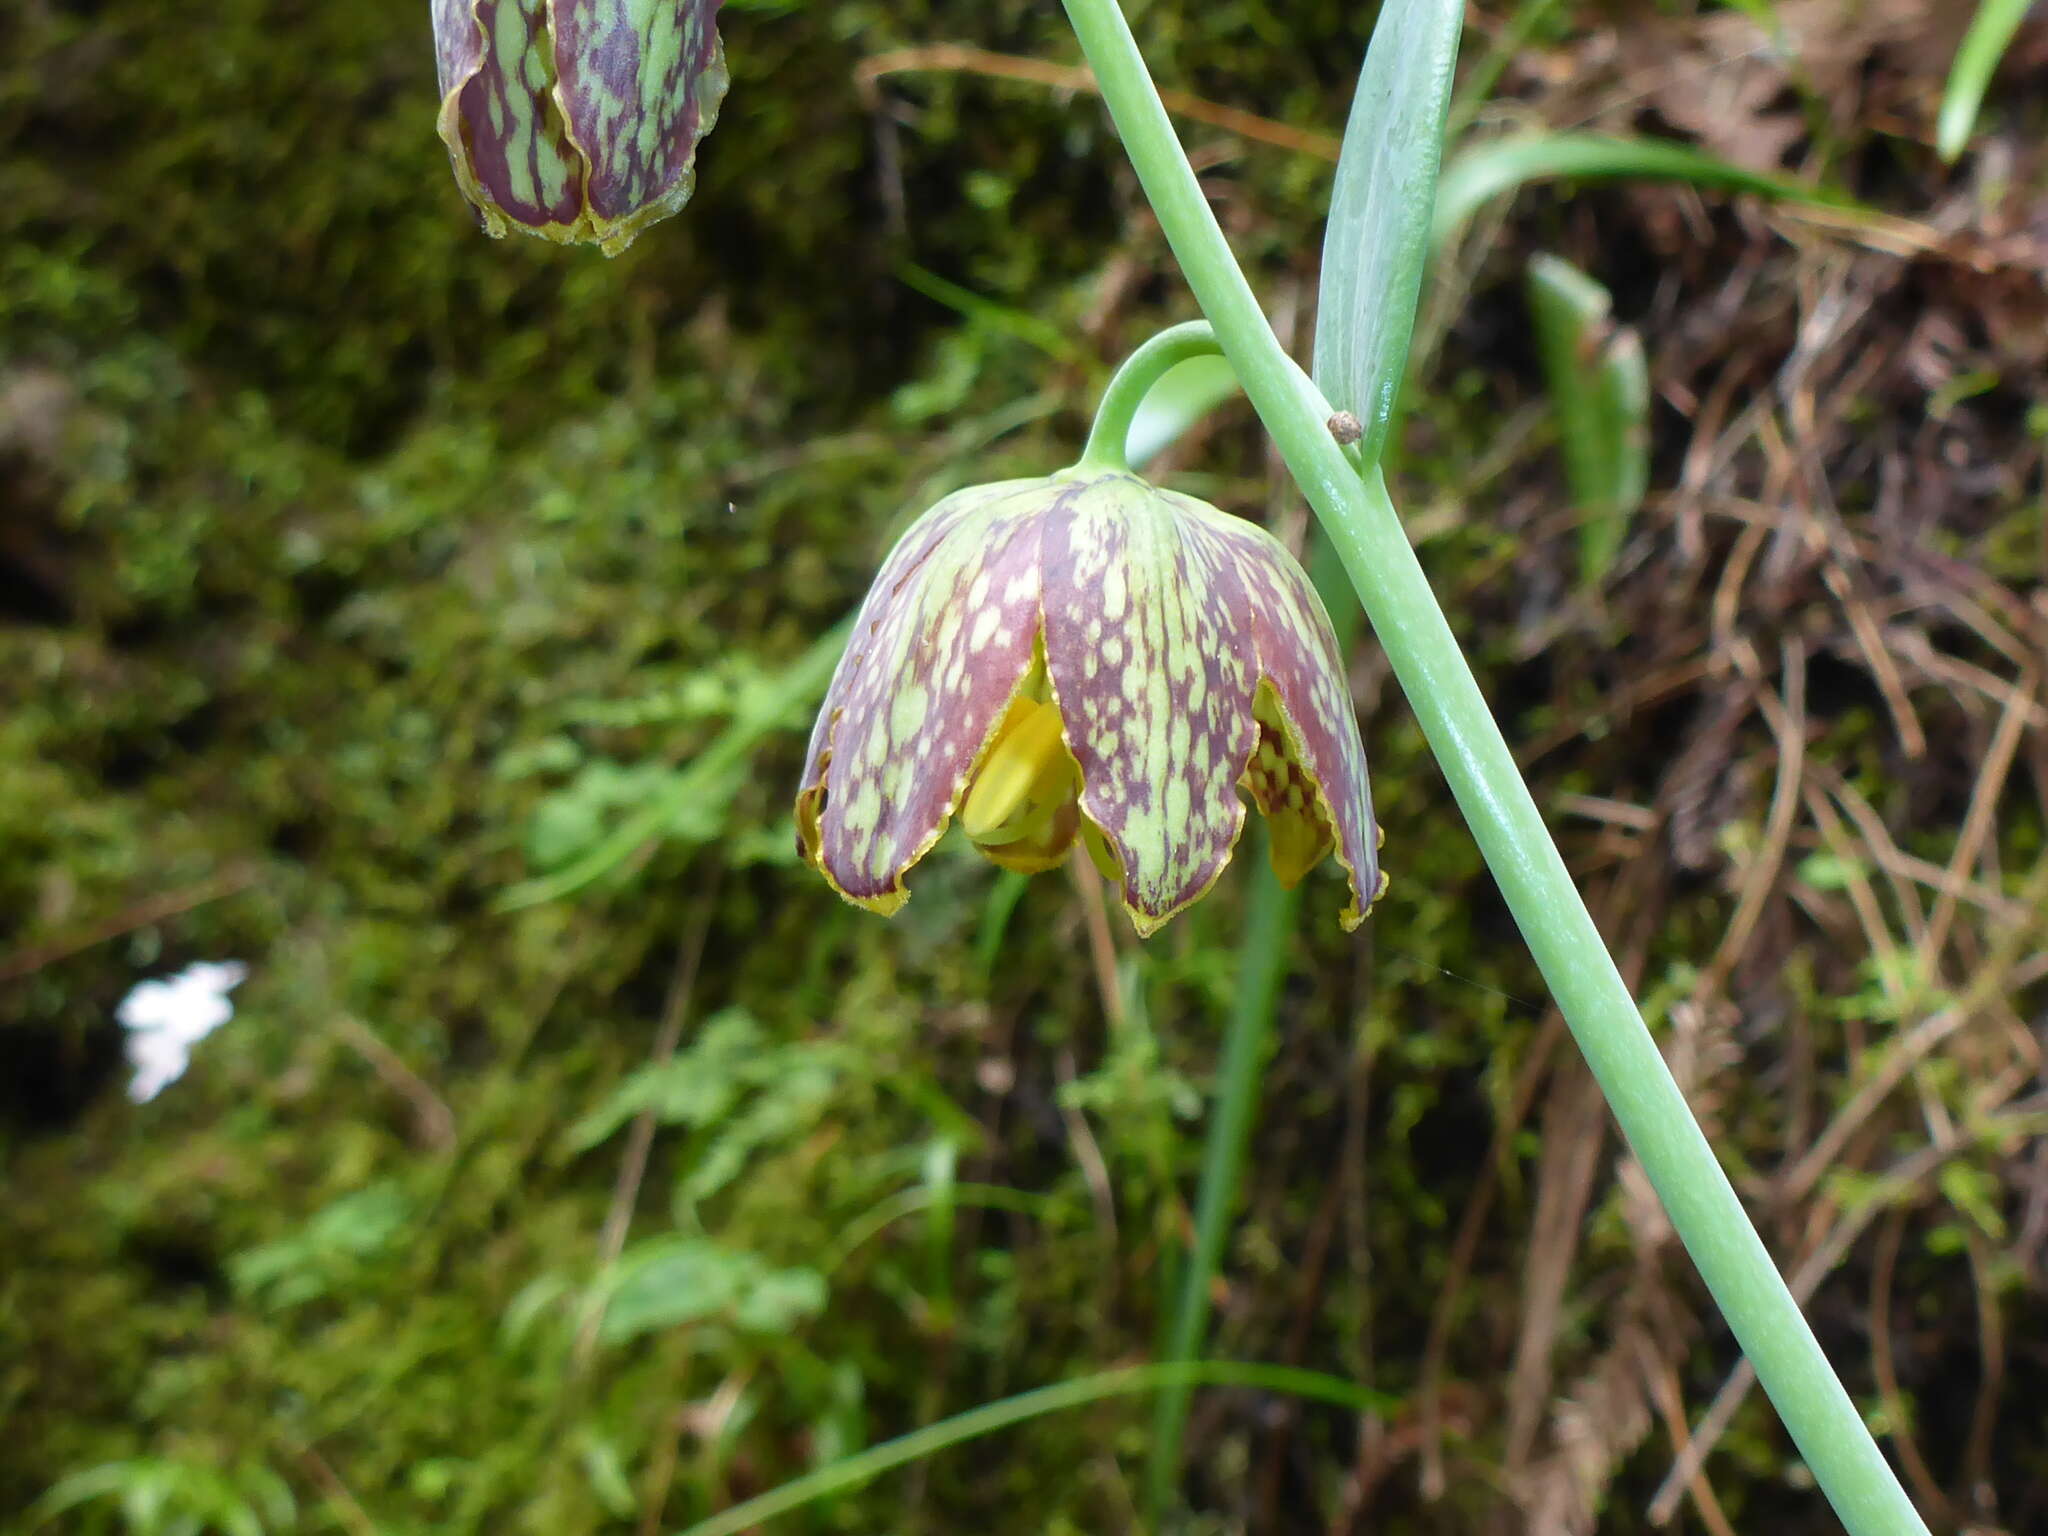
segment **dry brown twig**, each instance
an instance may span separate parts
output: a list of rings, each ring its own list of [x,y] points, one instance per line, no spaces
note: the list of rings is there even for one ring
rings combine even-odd
[[[2010,1136],[2038,1135],[2048,1127],[2048,1092],[2012,1103],[2013,1080],[1994,1084],[1974,1105],[1971,1139],[1924,1147],[1897,1160],[1873,1180],[1859,1205],[1839,1215],[1812,1251],[1793,1268],[1787,1284],[1795,1300],[1804,1307],[1823,1280],[1837,1268],[1874,1219],[1896,1201],[1918,1197],[1926,1182],[1950,1158],[1974,1143],[1989,1143]],[[1740,1359],[1693,1430],[1691,1442],[1678,1454],[1647,1509],[1652,1524],[1668,1524],[1690,1482],[1727,1429],[1755,1381],[1753,1366]]]
[[[1782,704],[1762,685],[1761,664],[1746,638],[1736,640],[1730,650],[1738,668],[1752,683],[1752,694],[1777,739],[1778,772],[1761,847],[1744,872],[1736,906],[1720,942],[1693,992],[1702,1001],[1719,992],[1748,944],[1781,872],[1799,802],[1805,743],[1805,651],[1799,641],[1789,637],[1783,643],[1780,670],[1784,695]]]
[[[209,878],[141,901],[112,917],[0,958],[0,982],[18,979],[73,954],[204,905],[237,894],[255,885],[260,877],[255,864],[235,863]]]
[[[1891,1323],[1893,1282],[1900,1245],[1910,1208],[1904,1204],[1893,1206],[1880,1227],[1872,1269],[1870,1306],[1873,1374],[1888,1417],[1893,1446],[1922,1511],[1943,1522],[1954,1522],[1955,1513],[1924,1459],[1911,1426],[1911,1417],[1899,1387],[1893,1355]]]
[[[344,1013],[334,1016],[334,1029],[371,1067],[379,1079],[408,1102],[414,1110],[416,1136],[421,1145],[435,1152],[451,1152],[457,1141],[457,1126],[452,1110],[427,1081],[411,1069],[395,1051],[358,1018]]]
[[[888,75],[911,72],[968,73],[990,78],[1025,82],[1072,93],[1098,93],[1093,73],[1085,67],[1060,65],[1034,58],[1002,54],[958,44],[938,44],[883,52],[864,59],[855,71],[855,82],[869,106],[878,105],[877,82]],[[1257,115],[1211,102],[1187,92],[1163,88],[1158,94],[1169,112],[1234,134],[1242,138],[1336,162],[1341,144],[1335,136],[1295,128]]]

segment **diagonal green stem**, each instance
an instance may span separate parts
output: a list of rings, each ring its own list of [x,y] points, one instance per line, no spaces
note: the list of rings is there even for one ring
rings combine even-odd
[[[1854,1536],[1926,1532],[1820,1349],[1665,1066],[1562,861],[1409,544],[1376,468],[1362,478],[1326,430],[1330,408],[1275,339],[1200,190],[1115,0],[1065,0],[1065,5],[1135,169],[1179,263],[1250,399],[1335,545],[1440,765],[1557,1002],[1619,1122],[1713,1295],[1823,1489]]]
[[[1211,1111],[1198,1192],[1192,1248],[1182,1265],[1162,1360],[1170,1364],[1193,1360],[1201,1351],[1209,1318],[1212,1281],[1217,1274],[1242,1180],[1243,1167],[1258,1106],[1297,903],[1295,893],[1281,886],[1259,847],[1244,850],[1255,855],[1245,932],[1239,949],[1237,982],[1220,1065],[1217,1097]],[[1180,1473],[1182,1440],[1193,1382],[1166,1384],[1157,1395],[1147,1474],[1147,1504],[1156,1525],[1167,1506]]]

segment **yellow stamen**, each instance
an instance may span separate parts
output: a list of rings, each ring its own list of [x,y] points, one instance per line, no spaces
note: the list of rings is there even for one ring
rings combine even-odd
[[[1270,836],[1269,855],[1273,871],[1283,888],[1292,889],[1332,848],[1332,838],[1320,815],[1290,807],[1271,810],[1267,817]]]
[[[1291,889],[1332,850],[1335,837],[1303,764],[1294,752],[1271,682],[1263,680],[1255,697],[1254,715],[1260,726],[1260,738],[1242,781],[1267,819],[1270,833],[1269,856],[1274,873],[1283,887]]]
[[[1042,873],[1055,868],[1064,861],[1071,846],[1080,817],[1077,804],[1068,799],[1052,805],[1039,815],[1029,819],[1024,829],[1010,840],[999,844],[980,842],[975,845],[983,855],[1001,867],[1027,875]]]
[[[1062,742],[1060,715],[1054,706],[1025,696],[1011,703],[994,744],[968,792],[959,817],[967,837],[981,845],[1012,842],[1034,830],[1032,823],[1073,794],[1071,760]]]

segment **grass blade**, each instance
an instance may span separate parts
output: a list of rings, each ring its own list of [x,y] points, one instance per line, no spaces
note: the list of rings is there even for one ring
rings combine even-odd
[[[1063,1411],[1116,1396],[1155,1391],[1171,1383],[1244,1387],[1288,1394],[1361,1412],[1391,1407],[1389,1397],[1322,1373],[1288,1367],[1230,1362],[1205,1362],[1171,1365],[1145,1365],[1115,1369],[1048,1386],[972,1409],[830,1464],[687,1528],[680,1536],[732,1536],[790,1512],[849,1491],[882,1474],[950,1448],[1043,1415]]]
[[[1528,298],[1558,428],[1559,446],[1572,496],[1580,512],[1580,576],[1586,587],[1597,586],[1612,566],[1647,487],[1649,388],[1646,361],[1639,336],[1631,329],[1612,324],[1610,295],[1598,282],[1555,256],[1539,255],[1530,260],[1527,276]]]
[[[1489,199],[1534,180],[1565,177],[1594,179],[1635,178],[1675,180],[1850,210],[1858,206],[1849,198],[1775,174],[1751,170],[1680,143],[1646,138],[1626,138],[1584,133],[1537,133],[1496,139],[1461,152],[1445,167],[1436,198],[1434,239],[1441,245]]]
[[[1405,369],[1430,236],[1441,146],[1464,7],[1461,0],[1407,0],[1383,7],[1364,63],[1344,139],[1324,242],[1312,376],[1333,405],[1357,415],[1365,431],[1359,450],[1366,466],[1378,461]]]
[[[1953,162],[1966,146],[1993,74],[2029,6],[2029,0],[1981,0],[1953,62],[1937,123],[1937,149],[1943,160]]]
[[[1176,1295],[1162,1355],[1168,1364],[1190,1362],[1202,1349],[1207,1330],[1211,1293],[1240,1188],[1244,1162],[1260,1099],[1297,903],[1296,893],[1282,887],[1263,855],[1264,837],[1259,835],[1250,898],[1245,930],[1238,951],[1238,978],[1206,1141],[1196,1208],[1193,1247],[1179,1267]],[[1166,1510],[1179,1475],[1191,1380],[1163,1386],[1157,1399],[1147,1473],[1147,1496],[1155,1527]]]

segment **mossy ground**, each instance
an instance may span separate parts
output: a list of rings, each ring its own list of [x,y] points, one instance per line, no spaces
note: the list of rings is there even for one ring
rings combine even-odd
[[[788,851],[801,720],[680,807],[668,835],[573,899],[504,913],[501,892],[589,851],[853,604],[900,518],[955,486],[1066,462],[1109,364],[1188,303],[1094,102],[952,70],[854,83],[864,57],[937,40],[1072,62],[1056,10],[1039,6],[728,6],[732,88],[691,208],[617,259],[477,234],[435,141],[423,7],[106,2],[0,14],[0,1239],[0,1523],[68,1476],[119,1463],[219,1529],[244,1505],[275,1531],[656,1532],[920,1421],[1148,1352],[1191,1183],[1242,901],[1237,879],[1103,975],[1086,962],[1090,904],[1058,877],[1016,891],[963,853],[942,850],[892,924],[846,910]],[[1799,75],[1745,99],[1784,150],[1940,238],[1922,246],[1668,188],[1540,189],[1462,240],[1439,270],[1399,483],[1427,565],[1705,1119],[1788,1265],[1858,1220],[1811,1310],[1861,1402],[1914,1440],[1936,1520],[2027,1527],[2048,1505],[2040,1249],[2048,1219],[2026,1096],[2038,1056],[2041,659],[2039,256],[2021,239],[2044,191],[2037,135],[1996,108],[1978,169],[1945,177],[1923,143],[1933,63],[1889,34],[1865,43],[1853,102]],[[1398,692],[1367,643],[1356,665],[1393,888],[1359,941],[1337,934],[1335,883],[1313,880],[1215,1344],[1221,1355],[1315,1365],[1392,1393],[1403,1409],[1371,1420],[1225,1391],[1196,1402],[1186,1530],[1310,1530],[1640,1529],[1673,1447],[1735,1363],[1727,1335],[1631,1179]],[[1518,294],[1522,257],[1557,249],[1607,281],[1648,344],[1660,393],[1653,500],[1602,593],[1581,593]],[[812,1529],[1009,1533],[1130,1529],[1148,1417],[1129,1400],[1035,1424],[845,1499]],[[1131,7],[1163,81],[1301,127],[1339,125],[1369,21],[1346,7]],[[1728,15],[1664,16],[1557,13],[1482,129],[1513,119],[1703,133],[1680,98],[1644,98],[1634,59],[1721,58]],[[1240,255],[1304,353],[1328,166],[1198,127],[1188,133]],[[113,1006],[144,975],[224,956],[250,962],[236,1017],[159,1102],[128,1104]],[[1766,1408],[1750,1400],[1707,1466],[1718,1507],[1742,1529],[1830,1530]],[[1299,533],[1249,418],[1235,406],[1174,458],[1184,484]],[[1962,1024],[1868,1111],[1850,1093],[1971,982]],[[60,1515],[63,1531],[172,1530],[102,1498]],[[1786,1178],[1849,1105],[1825,1178]],[[632,1117],[650,1104],[662,1122],[636,1178]],[[989,300],[950,309],[923,272]],[[635,1211],[608,1267],[607,1218]]]

